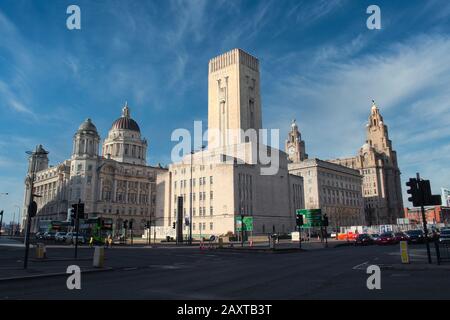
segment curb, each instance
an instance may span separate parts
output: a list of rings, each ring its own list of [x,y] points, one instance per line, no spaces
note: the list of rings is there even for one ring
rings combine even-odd
[[[246,249],[228,248],[217,248],[216,250],[222,251],[243,252],[250,252],[265,253],[278,254],[283,253],[304,252],[308,251],[310,250],[297,248],[277,249],[250,249],[244,248]]]
[[[26,280],[53,277],[67,276],[71,274],[60,272],[62,273],[51,273],[35,275],[31,275],[15,277],[1,278],[0,279],[0,283],[4,282],[15,281]],[[113,271],[116,270],[112,267],[106,267],[108,268],[90,269],[82,271],[81,272],[82,274],[91,273],[105,272],[109,271]]]
[[[402,265],[400,264],[398,265],[392,265],[390,269],[391,270],[411,271],[422,271],[435,270],[433,271],[442,270],[450,270],[450,265],[439,265],[435,264],[418,266],[413,264],[406,265]]]
[[[79,259],[71,258],[48,258],[40,259],[35,258],[28,260],[31,262],[39,262],[37,263],[45,262],[52,262],[69,261],[92,261],[92,258],[77,258]]]

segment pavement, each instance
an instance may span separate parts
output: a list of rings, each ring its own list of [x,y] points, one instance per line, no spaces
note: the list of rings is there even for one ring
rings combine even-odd
[[[450,295],[449,263],[430,266],[426,264],[426,252],[424,246],[418,245],[410,248],[411,265],[400,265],[399,246],[370,246],[366,247],[340,246],[336,243],[334,247],[324,248],[314,244],[318,248],[275,255],[262,251],[246,251],[207,249],[201,250],[197,247],[162,246],[158,247],[115,247],[105,250],[105,269],[93,269],[91,260],[94,249],[81,247],[78,260],[73,260],[73,248],[68,247],[47,249],[48,259],[44,261],[36,261],[32,252],[28,271],[20,270],[23,262],[23,248],[0,245],[0,278],[18,278],[0,281],[0,299],[331,299],[449,299]],[[66,269],[71,264],[80,265],[82,272],[82,290],[68,290],[66,286]],[[381,290],[369,290],[366,285],[368,277],[367,268],[371,265],[378,265],[381,270]]]

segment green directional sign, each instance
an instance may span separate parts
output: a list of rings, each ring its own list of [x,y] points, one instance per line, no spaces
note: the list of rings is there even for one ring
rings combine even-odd
[[[303,226],[304,228],[315,227],[320,227],[322,223],[322,216],[321,209],[298,209],[300,210],[296,210],[296,214],[299,215],[303,215],[303,219],[304,223]]]
[[[237,216],[236,219],[236,231],[242,231],[242,224],[244,227],[243,231],[253,231],[253,217],[249,216],[244,216],[243,219],[243,225],[242,222],[242,218],[241,216]]]

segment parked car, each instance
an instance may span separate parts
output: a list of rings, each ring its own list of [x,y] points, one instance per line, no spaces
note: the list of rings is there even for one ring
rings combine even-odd
[[[401,241],[407,241],[408,239],[407,235],[403,232],[396,232],[394,235],[397,243],[399,243]]]
[[[55,237],[56,233],[54,232],[45,232],[44,235],[44,239],[47,240],[55,240]]]
[[[434,229],[429,230],[428,233],[428,239],[431,241],[435,241],[439,239],[439,234],[440,234],[439,230],[432,228]]]
[[[68,232],[66,235],[66,242],[71,244],[75,244],[76,238],[77,238],[76,233],[77,232]],[[78,234],[78,243],[84,244],[85,242],[86,244],[86,239],[83,234]]]
[[[425,240],[424,234],[422,230],[410,230],[405,232],[407,236],[407,239],[408,243],[412,244],[415,243],[423,243]]]
[[[66,239],[66,234],[68,233],[64,232],[57,232],[55,235],[55,240],[59,242],[64,242]]]
[[[370,236],[374,241],[374,242],[378,240],[380,237],[380,235],[376,233],[372,233],[374,234],[370,234]]]
[[[393,232],[385,232],[381,234],[379,238],[376,242],[376,244],[381,245],[385,245],[396,244],[397,242],[396,238]]]
[[[39,240],[43,240],[44,238],[44,233],[42,232],[38,232],[35,234],[35,238]]]
[[[369,234],[360,234],[356,237],[355,241],[355,245],[371,245],[375,242]]]
[[[442,229],[439,236],[439,242],[442,243],[450,244],[450,229]]]

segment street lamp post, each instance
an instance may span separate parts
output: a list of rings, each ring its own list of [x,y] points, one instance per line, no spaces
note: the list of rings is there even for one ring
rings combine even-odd
[[[20,208],[21,210],[20,206],[16,205],[14,207],[18,209],[17,222],[15,230],[15,233],[13,234],[16,234],[20,227],[19,228],[20,215],[21,217],[20,210],[21,212]]]
[[[193,196],[193,155],[195,151],[192,147],[190,154],[190,191],[189,212],[189,245],[192,245],[193,240],[192,235],[193,212],[192,204]],[[202,151],[205,149],[205,145],[201,146],[200,151]]]
[[[30,239],[31,219],[34,214],[36,214],[37,207],[34,201],[34,196],[33,192],[36,169],[36,165],[37,163],[36,158],[39,156],[48,154],[47,150],[46,152],[41,146],[37,147],[35,151],[27,151],[26,154],[30,155],[31,161],[30,168],[31,166],[31,173],[30,171],[27,178],[29,185],[29,197],[27,215],[26,223],[25,242],[25,250],[24,265],[24,269],[27,269],[28,261],[28,256],[30,243]]]

